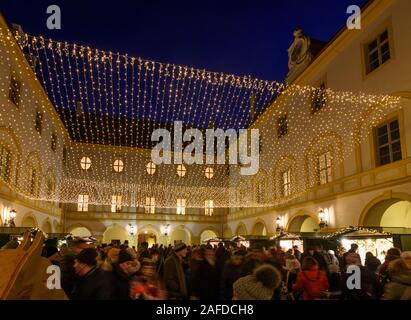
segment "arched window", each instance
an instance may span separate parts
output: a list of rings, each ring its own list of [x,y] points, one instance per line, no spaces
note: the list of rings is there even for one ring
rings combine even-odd
[[[156,169],[156,165],[153,162],[149,161],[151,162],[147,163],[146,168],[146,170],[149,175],[153,175],[155,173]]]
[[[186,169],[184,165],[182,164],[180,164],[179,166],[178,164],[177,171],[178,176],[183,177],[184,177],[186,173]]]
[[[205,174],[206,178],[211,179],[212,179],[214,175],[214,171],[213,168],[209,167],[208,166],[205,170]]]
[[[88,157],[82,157],[80,163],[82,169],[84,170],[88,170],[91,166],[91,159]]]
[[[123,172],[124,168],[124,164],[122,160],[120,159],[116,159],[114,162],[113,167],[115,172]]]

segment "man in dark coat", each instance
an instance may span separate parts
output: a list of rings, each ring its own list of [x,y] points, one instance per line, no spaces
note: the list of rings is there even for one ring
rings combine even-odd
[[[170,253],[166,259],[164,263],[164,268],[163,272],[164,284],[168,294],[169,300],[182,300],[187,299],[187,285],[182,263],[187,254],[187,246],[183,243],[178,243]]]
[[[234,252],[229,261],[225,265],[222,272],[220,284],[220,298],[224,300],[232,300],[233,296],[233,286],[234,282],[238,280],[240,277],[242,269],[243,255],[239,252]]]
[[[220,274],[217,269],[215,251],[211,246],[207,246],[204,252],[204,259],[199,263],[198,268],[195,274],[193,274],[193,280],[195,283],[194,288],[195,286],[197,292],[191,292],[191,295],[196,297],[201,300],[206,301],[218,299],[219,295],[219,282]]]
[[[113,264],[112,277],[112,298],[115,300],[130,300],[130,279],[137,273],[140,268],[140,264],[135,257],[134,258],[128,249],[122,249],[119,253],[117,262]]]
[[[74,269],[78,277],[78,280],[75,285],[70,298],[74,300],[106,300],[111,299],[111,285],[108,273],[98,268],[97,267],[97,251],[92,248],[86,248],[76,255],[74,262]]]

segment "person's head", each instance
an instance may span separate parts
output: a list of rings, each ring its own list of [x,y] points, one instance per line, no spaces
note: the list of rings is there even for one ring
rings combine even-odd
[[[358,245],[356,243],[352,243],[350,249],[350,250],[354,252],[358,250]]]
[[[366,252],[366,259],[370,259],[374,257],[373,253],[371,252]]]
[[[392,261],[396,259],[400,258],[401,254],[401,250],[398,248],[390,248],[387,252],[386,256],[386,260],[391,261]]]
[[[314,249],[311,247],[307,249],[307,253],[311,256],[315,255],[314,254]]]
[[[182,242],[174,246],[174,251],[177,256],[181,259],[184,259],[187,255],[187,245],[184,243]]]
[[[196,248],[193,249],[191,253],[191,259],[194,260],[202,260],[203,256],[202,250],[201,249],[196,247]]]
[[[299,250],[299,249],[297,245],[294,245],[293,248],[294,252],[300,251]]]
[[[240,266],[241,265],[243,261],[243,257],[245,257],[240,253],[242,252],[237,251],[235,252],[234,252],[230,259],[232,265],[236,266]]]
[[[259,243],[254,243],[250,248],[250,258],[257,260],[262,260],[264,256],[264,250],[263,246]]]
[[[97,258],[98,254],[96,250],[92,248],[86,248],[79,252],[76,256],[76,257],[74,261],[74,269],[77,275],[82,276],[86,274],[97,265]]]
[[[107,256],[110,260],[110,262],[116,263],[118,259],[120,251],[120,249],[116,248],[110,248],[107,253]]]
[[[82,250],[88,247],[86,240],[85,240],[81,238],[76,238],[78,239],[74,239],[69,242],[69,249],[76,254],[80,253]]]
[[[140,249],[143,250],[147,250],[149,245],[148,246],[148,242],[142,242],[140,245]]]
[[[204,258],[207,260],[214,260],[216,255],[215,256],[215,252],[212,246],[207,246],[204,252]]]
[[[318,262],[312,257],[308,256],[304,258],[302,264],[302,270],[308,270],[317,269],[318,267]]]
[[[153,249],[149,251],[151,252],[150,253],[152,261],[155,263],[159,260],[160,254],[160,253],[159,249]]]
[[[129,251],[130,248],[126,249],[122,249],[119,253],[118,259],[117,260],[117,264],[124,274],[129,275],[130,275],[136,272],[140,269],[140,264],[138,261]]]

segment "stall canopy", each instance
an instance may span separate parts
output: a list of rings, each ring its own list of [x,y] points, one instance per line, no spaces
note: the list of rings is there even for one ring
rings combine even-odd
[[[387,232],[380,231],[376,229],[360,227],[349,227],[347,228],[341,229],[333,233],[324,236],[324,239],[329,240],[336,240],[343,237],[353,239],[375,239],[388,238],[392,238],[392,234]]]

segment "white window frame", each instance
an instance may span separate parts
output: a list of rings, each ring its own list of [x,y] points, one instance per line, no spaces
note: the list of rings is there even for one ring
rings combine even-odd
[[[185,215],[186,203],[186,199],[182,198],[178,198],[177,200],[177,204],[176,213],[178,215]]]
[[[211,167],[207,167],[205,170],[205,175],[207,179],[212,179],[214,176],[214,169]]]
[[[205,200],[205,215],[208,216],[212,216],[214,213],[214,201],[212,200]]]
[[[282,192],[284,197],[290,196],[292,192],[291,189],[291,169],[288,169],[282,173]]]
[[[80,194],[78,197],[78,204],[77,211],[86,212],[88,211],[89,195],[85,194]]]
[[[120,173],[124,171],[124,163],[122,159],[115,159],[114,163],[113,164],[113,168],[116,173]]]
[[[89,170],[91,167],[92,162],[90,158],[86,156],[83,156],[80,161],[80,165],[81,169],[85,170]]]
[[[332,182],[332,154],[330,150],[319,155],[317,159],[317,166],[318,184],[321,185],[327,184],[331,182]]]
[[[156,165],[151,161],[146,164],[146,170],[149,175],[154,175],[156,171]]]
[[[177,174],[179,177],[183,177],[185,176],[187,171],[186,167],[182,164],[179,164],[177,167]]]
[[[113,213],[120,212],[122,208],[122,196],[120,195],[112,195],[111,200],[111,212]]]
[[[155,198],[153,197],[146,197],[145,200],[145,213],[148,214],[155,214]]]

